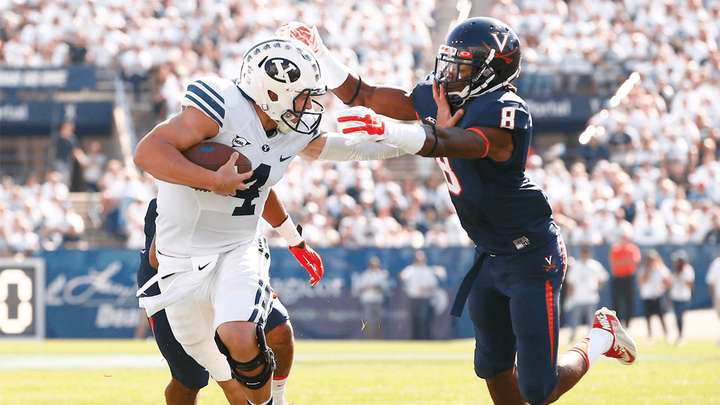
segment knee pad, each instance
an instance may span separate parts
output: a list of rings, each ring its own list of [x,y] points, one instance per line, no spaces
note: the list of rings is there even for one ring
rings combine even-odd
[[[217,345],[221,353],[226,357],[232,373],[232,377],[250,389],[255,390],[262,388],[271,377],[276,365],[273,352],[267,344],[263,330],[260,325],[256,325],[256,333],[258,345],[260,352],[255,358],[247,362],[239,362],[232,358],[229,351],[220,338],[219,334],[216,331],[215,340]],[[243,374],[254,370],[259,367],[262,367],[260,373],[254,376],[248,376]]]

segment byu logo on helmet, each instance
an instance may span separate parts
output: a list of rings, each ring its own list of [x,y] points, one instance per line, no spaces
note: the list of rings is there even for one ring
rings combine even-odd
[[[284,58],[270,58],[265,64],[265,70],[271,78],[279,82],[286,83],[291,83],[297,81],[300,77],[300,70],[296,64]]]

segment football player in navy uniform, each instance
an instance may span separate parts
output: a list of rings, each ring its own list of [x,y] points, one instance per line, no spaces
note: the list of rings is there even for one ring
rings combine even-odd
[[[470,18],[455,26],[438,52],[433,73],[408,93],[400,89],[370,85],[337,61],[323,44],[316,29],[295,22],[280,29],[282,34],[292,36],[308,44],[316,53],[326,83],[345,104],[355,106],[339,116],[338,123],[344,133],[394,146],[406,152],[435,158],[444,173],[452,200],[462,225],[476,245],[478,259],[459,287],[453,311],[458,317],[467,299],[476,339],[474,364],[477,376],[484,379],[495,404],[524,404],[539,405],[553,402],[578,382],[596,358],[602,355],[615,358],[624,364],[632,364],[638,355],[633,340],[622,327],[614,312],[604,308],[596,312],[593,327],[588,337],[558,358],[559,298],[566,267],[565,248],[546,196],[524,173],[532,134],[532,120],[526,102],[517,95],[511,83],[520,73],[521,52],[519,38],[509,26],[493,18]],[[421,125],[397,123],[382,116],[400,120],[421,120]]]
[[[171,379],[165,390],[165,397],[167,405],[196,405],[199,391],[209,383],[209,372],[187,354],[174,335],[163,310],[148,318],[157,344],[171,371]],[[285,405],[285,388],[293,362],[294,348],[294,337],[288,311],[277,298],[264,326],[268,345],[274,353],[276,364],[271,388],[274,400],[279,405]],[[158,265],[156,256],[154,240],[155,236],[155,220],[157,216],[157,205],[154,198],[149,204],[146,214],[144,228],[146,239],[137,276],[138,287],[144,286],[156,273]],[[271,189],[262,217],[272,225],[280,224],[287,219],[287,214],[276,194]],[[303,267],[307,267],[302,257],[317,256],[317,261],[322,270],[322,263],[316,253],[306,245],[295,247],[291,247],[291,251]],[[158,294],[158,288],[155,284],[147,289],[146,295]],[[313,273],[316,269],[308,269],[312,278],[322,277],[322,274]],[[262,242],[258,241],[258,249],[268,249]],[[242,396],[243,392],[237,391],[237,395]],[[269,258],[269,251],[264,255]]]

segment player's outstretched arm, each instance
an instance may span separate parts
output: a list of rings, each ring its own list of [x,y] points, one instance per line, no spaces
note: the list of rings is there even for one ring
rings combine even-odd
[[[407,152],[395,146],[383,144],[371,139],[365,139],[353,138],[336,133],[324,133],[312,140],[300,154],[303,158],[311,160],[342,161],[356,161],[381,160],[393,158],[408,154]]]
[[[263,214],[263,219],[271,225],[287,242],[289,250],[300,264],[307,272],[310,276],[310,283],[313,287],[318,284],[324,275],[324,266],[320,255],[309,246],[302,237],[299,226],[295,225],[275,192],[271,189],[265,204]]]
[[[278,31],[278,35],[292,37],[304,43],[313,50],[320,65],[323,78],[328,86],[343,103],[352,106],[366,106],[381,114],[394,119],[409,121],[418,119],[409,93],[403,89],[385,86],[375,86],[363,81],[361,77],[354,73],[346,66],[338,61],[324,44],[315,26],[311,28],[300,22],[291,22],[281,27]]]
[[[251,173],[238,174],[234,164],[237,159],[237,153],[233,154],[226,164],[216,171],[209,170],[195,164],[184,157],[181,152],[217,134],[219,130],[218,124],[198,110],[193,107],[187,107],[180,113],[154,127],[138,144],[135,152],[134,159],[135,164],[158,179],[164,181],[213,191],[220,194],[234,194],[235,190],[247,188],[243,181],[250,177]]]
[[[513,149],[512,134],[499,128],[475,127],[465,129],[456,126],[464,114],[463,110],[458,110],[453,114],[447,102],[443,88],[433,84],[433,95],[438,108],[435,126],[427,125],[397,123],[386,119],[370,110],[359,111],[351,109],[344,112],[338,117],[338,124],[344,134],[354,134],[362,139],[374,138],[378,142],[395,146],[408,153],[429,157],[490,158],[499,162],[506,161],[511,157]]]
[[[372,85],[364,81],[358,76],[348,72],[346,79],[341,86],[332,90],[336,96],[347,105],[354,106],[364,106],[372,109],[380,114],[397,120],[412,121],[416,120],[417,116],[409,93],[402,89],[393,87]]]

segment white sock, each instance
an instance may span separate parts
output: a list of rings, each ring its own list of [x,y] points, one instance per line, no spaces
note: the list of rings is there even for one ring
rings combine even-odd
[[[274,377],[272,381],[271,391],[273,396],[276,400],[276,403],[273,405],[285,405],[285,391],[287,383],[287,377],[282,378]]]
[[[612,333],[600,328],[592,328],[588,335],[589,342],[588,345],[588,361],[591,365],[597,358],[601,356],[609,350],[610,350],[614,337]]]

